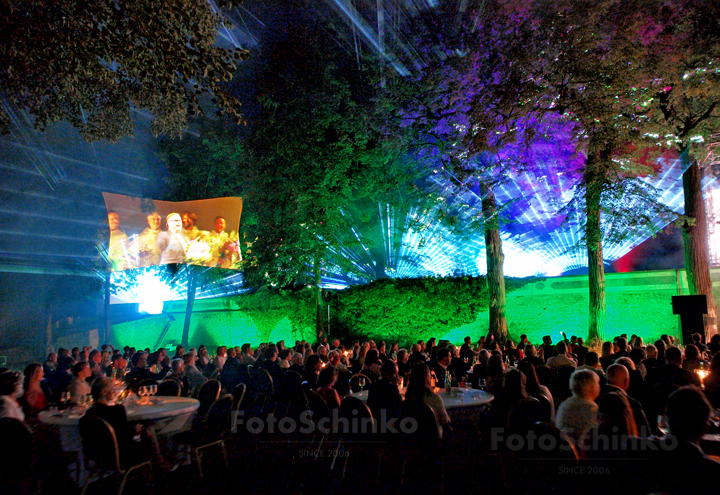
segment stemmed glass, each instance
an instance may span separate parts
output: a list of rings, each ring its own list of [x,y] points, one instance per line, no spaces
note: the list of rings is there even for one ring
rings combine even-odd
[[[365,378],[361,377],[360,379],[359,377],[359,385],[361,389],[361,391],[364,391],[366,383],[366,382]]]
[[[149,393],[148,386],[143,385],[138,388],[138,394],[141,398],[141,402]]]
[[[667,422],[667,418],[663,415],[658,415],[657,420],[657,426],[661,433],[662,432],[663,436],[667,436],[669,432],[669,428]]]
[[[61,394],[61,398],[60,398],[62,405],[63,409],[66,409],[70,401],[71,397],[71,395],[69,391],[63,391]]]
[[[480,389],[484,391],[486,387],[486,381],[485,379],[481,379],[477,381]]]

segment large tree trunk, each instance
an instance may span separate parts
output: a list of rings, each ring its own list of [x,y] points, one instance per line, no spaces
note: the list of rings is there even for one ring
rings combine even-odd
[[[601,157],[589,155],[584,178],[586,199],[586,217],[585,232],[588,260],[589,305],[588,334],[588,340],[591,341],[604,338],[604,328],[606,307],[605,302],[605,279],[602,249],[601,220],[600,203],[604,178],[602,171]]]
[[[325,335],[323,316],[323,307],[321,283],[320,261],[317,257],[314,266],[315,287],[316,295],[316,330],[317,342],[321,342]]]
[[[486,252],[487,274],[487,281],[489,296],[489,334],[494,336],[496,340],[502,342],[507,339],[508,335],[507,323],[505,311],[506,301],[505,282],[503,269],[504,257],[502,250],[502,243],[499,230],[499,217],[494,192],[488,187],[482,184],[482,211],[485,222],[484,229]]]
[[[701,184],[702,175],[696,160],[693,160],[691,164],[683,174],[683,182],[685,206],[685,215],[695,219],[694,225],[690,225],[687,221],[683,226],[684,256],[690,295],[706,295],[707,299],[708,313],[707,323],[705,327],[706,339],[717,333],[716,310],[712,289],[712,282],[710,278],[709,265],[707,223]],[[686,152],[681,154],[681,159],[689,159]]]

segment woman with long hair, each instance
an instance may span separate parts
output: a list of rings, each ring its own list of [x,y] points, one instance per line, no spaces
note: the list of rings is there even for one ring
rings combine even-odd
[[[27,419],[32,419],[36,418],[39,412],[48,407],[48,400],[46,395],[41,386],[44,375],[43,366],[37,363],[32,363],[25,367],[23,388],[24,392],[21,401],[25,415]]]
[[[339,409],[341,401],[340,397],[334,386],[338,377],[338,370],[332,366],[327,366],[320,371],[317,384],[318,386],[317,393],[325,402],[330,409]]]
[[[549,415],[550,422],[554,422],[555,418],[555,412],[554,399],[549,389],[540,383],[534,365],[527,361],[523,361],[518,365],[518,369],[524,374],[526,378],[525,389],[529,396],[542,400],[540,397],[544,397],[548,401],[550,406]]]
[[[405,401],[414,400],[422,402],[431,408],[435,414],[438,424],[438,434],[442,437],[443,426],[449,426],[450,420],[442,400],[431,388],[431,377],[429,367],[424,363],[417,363],[413,367],[409,377],[408,383],[405,395]]]

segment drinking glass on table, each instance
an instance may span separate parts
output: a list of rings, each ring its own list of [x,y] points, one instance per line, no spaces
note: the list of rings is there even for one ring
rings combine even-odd
[[[662,414],[657,416],[657,426],[661,433],[662,432],[663,436],[667,436],[669,432],[669,427],[667,422],[667,418],[663,415]]]
[[[481,379],[477,381],[479,382],[478,383],[480,390],[485,390],[487,384],[485,379]]]
[[[364,390],[366,383],[366,382],[365,378],[361,377],[360,379],[359,377],[359,385],[361,389],[361,391],[365,391]]]
[[[61,398],[60,398],[62,405],[63,409],[67,408],[69,404],[71,397],[71,395],[69,391],[63,391],[61,394]]]

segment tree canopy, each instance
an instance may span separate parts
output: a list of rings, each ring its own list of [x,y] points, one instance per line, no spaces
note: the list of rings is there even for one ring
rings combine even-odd
[[[0,84],[2,95],[15,107],[28,111],[34,117],[36,128],[41,129],[58,120],[66,120],[79,130],[88,141],[105,139],[113,141],[133,133],[132,108],[148,110],[154,117],[151,129],[153,133],[178,135],[187,125],[188,117],[203,114],[209,103],[203,98],[211,97],[218,114],[227,114],[239,123],[242,119],[237,99],[223,89],[222,82],[231,80],[239,62],[249,54],[245,49],[221,49],[215,44],[219,28],[225,22],[206,0],[172,0],[151,3],[144,0],[78,2],[74,0],[3,0],[0,5]],[[4,108],[0,108],[0,132],[8,133],[10,117]]]

